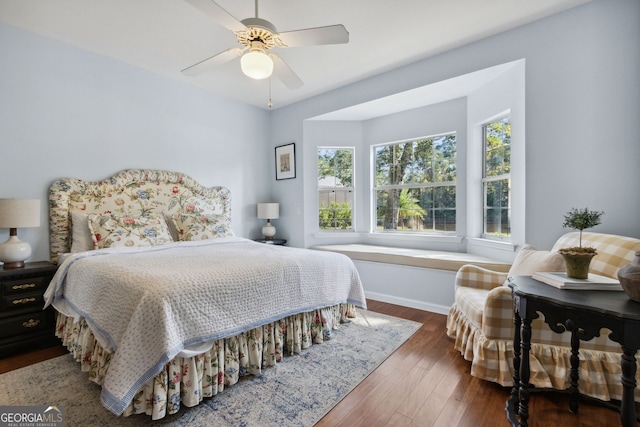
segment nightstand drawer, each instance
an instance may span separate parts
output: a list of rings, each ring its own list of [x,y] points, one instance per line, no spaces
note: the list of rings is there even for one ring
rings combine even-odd
[[[50,275],[43,276],[39,275],[33,277],[23,278],[12,280],[1,280],[0,285],[2,288],[2,294],[7,295],[26,292],[37,291],[44,291],[48,285],[50,280]]]
[[[20,351],[36,348],[41,348],[54,344],[57,340],[54,333],[55,325],[54,310],[50,307],[43,311],[44,299],[43,295],[56,271],[56,265],[42,261],[43,262],[26,262],[24,267],[6,269],[0,265],[0,357],[13,355]]]
[[[43,308],[44,304],[43,292],[27,292],[23,293],[3,296],[2,301],[2,310],[6,313],[12,310],[30,308],[38,310]]]
[[[52,313],[48,310],[47,310],[14,317],[9,319],[0,320],[0,338],[4,338],[42,330],[45,330],[51,326],[52,322]]]

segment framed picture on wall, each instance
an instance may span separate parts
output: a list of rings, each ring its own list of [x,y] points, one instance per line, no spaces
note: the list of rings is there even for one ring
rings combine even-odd
[[[295,143],[292,143],[280,146],[275,148],[276,181],[277,180],[291,179],[296,177],[295,154]]]

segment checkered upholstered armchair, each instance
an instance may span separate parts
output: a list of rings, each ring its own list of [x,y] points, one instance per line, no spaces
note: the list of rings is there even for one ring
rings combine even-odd
[[[519,252],[509,273],[498,273],[472,265],[466,265],[460,268],[456,276],[455,301],[449,312],[447,320],[447,335],[454,339],[454,348],[471,361],[471,375],[506,386],[513,386],[513,305],[511,289],[504,285],[508,276],[529,275],[536,271],[564,271],[564,269],[550,269],[549,264],[560,248],[579,245],[579,232],[572,232],[561,236],[550,251],[536,251],[530,247],[525,247]],[[608,331],[603,329],[600,336],[580,344],[580,375],[579,388],[581,393],[603,400],[620,400],[622,396],[620,359],[621,351],[619,344],[608,339]],[[530,382],[539,388],[568,389],[570,384],[570,333],[556,334],[544,323],[542,316],[532,322],[531,375]],[[599,233],[583,232],[582,246],[596,247],[598,253],[593,259],[589,269],[591,273],[616,278],[618,269],[631,262],[640,246],[640,239]],[[531,256],[525,271],[514,271],[521,267],[524,256]],[[636,401],[640,401],[640,389],[636,387]],[[640,385],[640,368],[637,380]],[[544,266],[536,266],[536,261]]]

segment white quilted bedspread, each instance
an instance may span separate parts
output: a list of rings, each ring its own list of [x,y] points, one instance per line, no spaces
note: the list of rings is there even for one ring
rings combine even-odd
[[[207,241],[184,242],[146,248],[118,248],[84,252],[72,255],[62,263],[45,294],[46,302],[67,316],[84,316],[102,346],[114,353],[103,386],[102,403],[116,414],[121,414],[140,387],[159,372],[165,363],[173,358],[185,347],[234,335],[292,314],[347,302],[366,307],[365,297],[357,271],[349,258],[341,254],[262,244],[238,237],[229,237]]]

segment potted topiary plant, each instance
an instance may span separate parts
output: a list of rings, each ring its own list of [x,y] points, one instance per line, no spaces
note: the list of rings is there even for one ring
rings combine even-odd
[[[587,279],[591,260],[597,253],[596,249],[592,247],[582,247],[582,230],[594,227],[601,223],[600,219],[604,212],[596,211],[592,211],[587,208],[581,209],[572,208],[572,210],[565,214],[563,226],[574,229],[579,230],[580,234],[579,241],[579,246],[576,247],[562,248],[558,251],[564,258],[567,270],[567,276],[571,278],[582,279]]]

